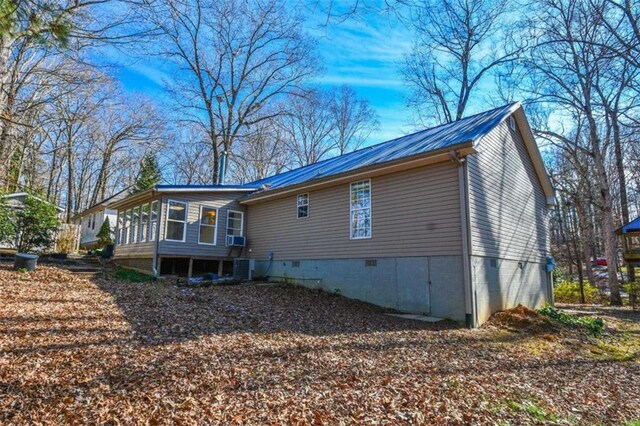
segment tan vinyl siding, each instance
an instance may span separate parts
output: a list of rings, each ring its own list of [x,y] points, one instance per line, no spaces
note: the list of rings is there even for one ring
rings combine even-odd
[[[471,245],[473,255],[493,257],[507,259],[541,261],[546,257],[548,252],[547,211],[545,195],[519,131],[511,130],[505,121],[481,140],[477,147],[478,153],[468,157]]]
[[[276,259],[326,259],[374,257],[399,257],[461,254],[460,208],[456,165],[448,162],[415,169],[371,178],[372,238],[351,240],[349,224],[350,212],[350,184],[343,184],[315,191],[302,190],[301,193],[309,193],[309,217],[297,219],[297,194],[248,206],[247,227],[248,244],[253,258],[266,258],[269,252],[273,252]]]
[[[161,217],[159,251],[159,255],[167,256],[204,257],[228,257],[231,249],[225,245],[227,213],[231,210],[244,212],[245,208],[239,204],[236,200],[244,195],[244,193],[227,193],[215,193],[193,194],[186,193],[176,194],[163,194],[161,204]],[[188,203],[186,242],[169,241],[165,240],[167,210],[168,200],[184,202]],[[200,211],[201,205],[218,209],[216,245],[198,244]],[[239,249],[235,248],[231,254],[237,256]],[[246,216],[244,220],[246,226]]]

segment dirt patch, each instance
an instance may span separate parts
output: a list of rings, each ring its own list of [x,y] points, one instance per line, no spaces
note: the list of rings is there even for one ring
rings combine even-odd
[[[512,331],[534,333],[548,333],[558,330],[552,321],[533,310],[522,305],[518,305],[517,307],[495,313],[491,317],[485,324],[484,327],[493,327]]]

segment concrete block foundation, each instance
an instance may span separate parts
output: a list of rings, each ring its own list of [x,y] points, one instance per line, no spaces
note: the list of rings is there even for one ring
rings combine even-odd
[[[337,292],[346,297],[356,299],[405,312],[446,318],[463,321],[465,316],[464,303],[464,294],[461,256],[431,256],[429,257],[398,257],[318,260],[277,259],[271,260],[256,260],[253,276],[265,276],[274,281],[290,282],[312,288],[319,288],[329,292]]]
[[[530,308],[538,308],[551,301],[551,285],[549,273],[547,273],[545,263],[537,262],[510,260],[486,257],[472,256],[471,261],[472,277],[475,291],[476,319],[480,325],[484,322],[495,312],[512,308],[521,304]]]

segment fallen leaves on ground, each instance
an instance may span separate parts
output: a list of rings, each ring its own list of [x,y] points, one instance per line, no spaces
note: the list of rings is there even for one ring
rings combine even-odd
[[[191,289],[147,283],[137,284],[107,278],[85,279],[60,269],[41,267],[34,273],[16,273],[0,266],[0,424],[108,423],[113,424],[492,424],[503,422],[518,424],[620,424],[640,417],[640,363],[615,357],[595,356],[585,348],[591,343],[581,333],[561,334],[551,329],[510,331],[518,324],[494,324],[479,330],[466,330],[451,322],[434,325],[387,316],[377,307],[312,290],[282,285],[247,285]],[[639,332],[638,315],[632,314],[624,320],[625,332]],[[615,310],[598,314],[608,320]]]

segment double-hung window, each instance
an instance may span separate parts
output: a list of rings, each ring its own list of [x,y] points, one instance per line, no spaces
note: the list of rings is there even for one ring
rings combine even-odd
[[[201,244],[216,245],[217,223],[217,209],[203,206],[201,206],[200,211],[199,238],[198,242]]]
[[[372,231],[371,220],[371,180],[362,180],[364,181],[355,182],[350,185],[350,239],[356,239],[371,238]]]
[[[187,203],[173,200],[169,200],[168,203],[165,239],[169,241],[175,241],[184,242],[186,238]]]
[[[144,242],[148,240],[149,217],[149,204],[144,204],[141,208],[141,220],[140,218],[141,225],[140,238],[140,242]]]
[[[297,197],[297,218],[305,218],[309,216],[309,195],[308,193],[306,194],[299,194]]]
[[[154,241],[157,233],[158,215],[159,202],[154,200],[151,204],[150,215],[150,225],[149,236],[148,241]]]
[[[227,223],[226,236],[243,236],[243,212],[229,210],[227,214]]]

